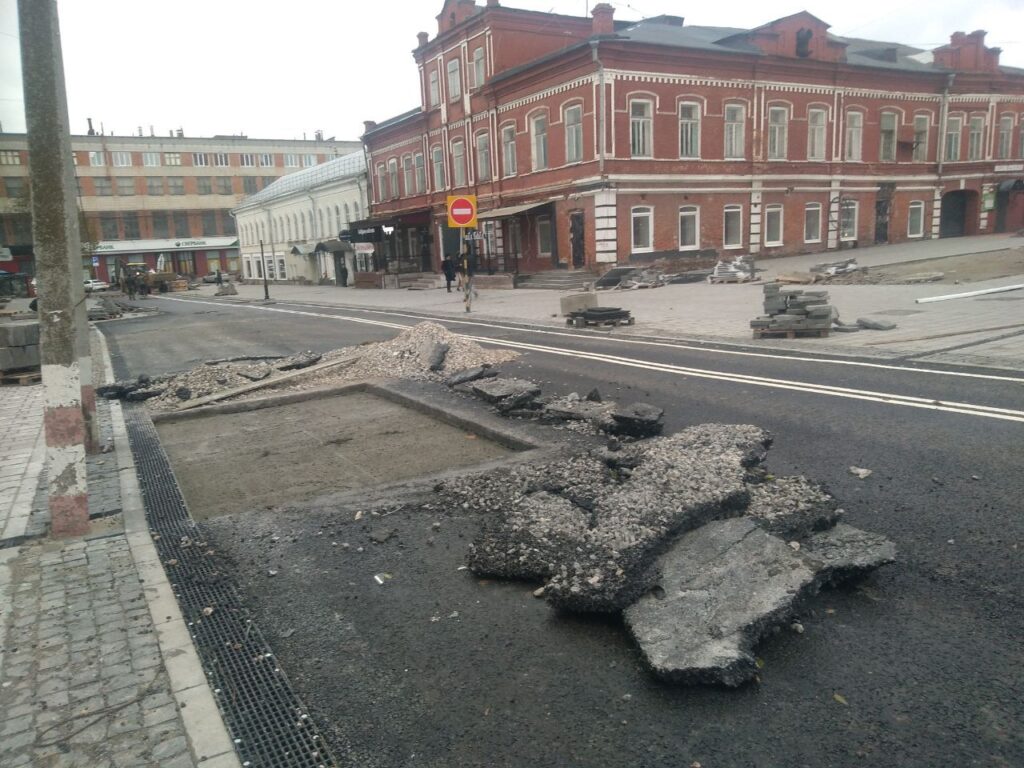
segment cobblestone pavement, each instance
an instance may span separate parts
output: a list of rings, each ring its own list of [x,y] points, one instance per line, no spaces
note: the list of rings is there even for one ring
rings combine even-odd
[[[40,384],[29,386],[7,386],[0,388],[0,424],[4,424],[3,439],[0,443],[0,540],[19,540],[25,535],[37,485],[37,479],[45,461],[45,446],[42,429],[43,388]]]
[[[81,768],[136,767],[184,768],[195,765],[164,666],[140,581],[124,535],[64,543],[38,543],[5,553],[6,567],[0,568],[0,637],[0,764],[3,768],[77,766]]]

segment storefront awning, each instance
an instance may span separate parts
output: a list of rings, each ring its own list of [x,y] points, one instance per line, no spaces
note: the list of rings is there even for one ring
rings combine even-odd
[[[1005,180],[1000,183],[998,188],[999,192],[1024,190],[1024,179],[1011,179],[1009,180]]]
[[[498,219],[510,217],[538,207],[548,205],[549,201],[524,204],[493,209],[489,211],[479,212],[477,216],[478,220],[485,220]]]

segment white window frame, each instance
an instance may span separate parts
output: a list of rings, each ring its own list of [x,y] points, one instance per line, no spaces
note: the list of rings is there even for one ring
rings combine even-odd
[[[144,167],[161,167],[161,152],[142,152],[142,162]]]
[[[303,155],[303,163],[304,167],[314,167],[318,164],[317,161],[317,157],[315,153],[308,153]]]
[[[428,98],[430,107],[435,107],[439,105],[441,101],[440,90],[440,81],[438,71],[433,66],[428,74]]]
[[[210,165],[208,154],[203,152],[192,152],[192,163],[194,167],[207,167]]]
[[[907,227],[907,238],[923,238],[924,232],[925,202],[920,200],[910,201],[908,208]],[[917,211],[918,219],[918,227],[915,232],[912,225],[915,211]]]
[[[569,164],[582,162],[583,158],[583,104],[576,103],[563,107],[563,120],[565,135],[565,163]]]
[[[678,234],[678,249],[681,251],[700,250],[700,207],[693,204],[679,207]],[[689,243],[684,243],[684,234],[683,223],[684,219],[690,220],[692,224],[693,241]]]
[[[653,129],[654,101],[649,98],[630,98],[628,102],[628,111],[630,123],[630,158],[653,158]]]
[[[996,145],[996,155],[997,159],[1009,159],[1012,151],[1012,140],[1014,121],[1012,114],[1004,114],[1000,116],[998,126],[998,133]]]
[[[723,211],[723,231],[722,236],[723,250],[743,248],[744,235],[743,224],[743,206],[738,204],[729,204],[724,206]],[[729,220],[733,214],[738,216],[738,225],[736,229],[739,236],[739,240],[735,242],[729,242],[728,237],[728,233],[729,229],[728,224]]]
[[[89,163],[91,167],[102,167],[106,165],[104,151],[101,150],[97,151],[89,151]]]
[[[974,115],[970,117],[968,124],[968,153],[967,157],[968,161],[978,161],[984,159],[985,116]]]
[[[484,85],[486,77],[486,63],[484,46],[474,48],[472,65],[473,77],[473,88],[479,88]]]
[[[944,160],[948,162],[958,162],[960,159],[960,153],[962,142],[963,118],[961,115],[947,117],[945,134],[943,138],[943,142]]]
[[[897,158],[897,145],[900,122],[900,116],[898,112],[888,109],[882,111],[879,118],[879,162],[895,162]],[[886,119],[891,119],[892,123],[891,128],[886,128]]]
[[[408,196],[414,194],[413,160],[411,154],[404,154],[401,159],[402,173],[405,195]]]
[[[466,186],[468,182],[465,143],[463,139],[457,138],[452,141],[450,146],[452,161],[452,187],[455,188]]]
[[[132,157],[130,151],[111,151],[111,163],[113,167],[132,167]]]
[[[911,159],[915,162],[927,162],[929,137],[931,117],[926,114],[916,114],[913,119],[914,137],[914,145]],[[921,124],[923,120],[923,132],[921,129]],[[923,135],[923,139],[919,138]]]
[[[388,199],[387,180],[387,171],[385,163],[381,162],[376,164],[377,194],[377,201],[381,202]]]
[[[784,241],[784,208],[782,204],[767,204],[764,208],[763,242],[766,247],[775,247],[783,245]],[[776,238],[771,239],[771,230],[773,226],[777,228]]]
[[[788,107],[775,105],[768,108],[767,154],[767,160],[788,160],[788,133],[789,111]]]
[[[229,154],[224,152],[220,152],[218,153],[214,153],[214,165],[217,167],[229,167]]]
[[[259,163],[260,167],[274,167],[274,160],[273,153],[260,153],[259,158]]]
[[[702,105],[695,101],[683,101],[678,104],[677,114],[679,131],[679,158],[684,159],[699,159],[701,155],[701,133]],[[694,110],[692,114],[684,117],[684,111]]]
[[[256,159],[254,154],[250,153],[240,153],[239,157],[239,161],[240,167],[256,167]]]
[[[424,194],[426,190],[425,156],[422,152],[414,153],[413,160],[414,168],[415,190],[415,194]]]
[[[21,156],[19,152],[15,150],[2,150],[0,153],[0,165],[6,165],[10,166],[22,164],[21,160]],[[90,159],[92,154],[91,152],[90,152]]]
[[[807,244],[822,242],[822,207],[821,203],[806,203],[804,210],[804,228],[803,242]],[[813,234],[809,237],[810,230],[809,225],[812,220],[811,214],[813,214],[813,218],[815,225]]]
[[[808,115],[807,161],[825,161],[827,156],[826,148],[828,113],[827,109],[821,108],[809,108]]]
[[[859,110],[849,110],[846,114],[845,148],[844,159],[849,162],[862,162],[863,155],[864,112]]]
[[[514,124],[508,124],[501,127],[502,154],[503,164],[502,172],[504,177],[514,177],[517,173],[517,152],[516,129]]]
[[[653,251],[653,221],[654,211],[652,206],[635,206],[631,208],[631,231],[630,244],[632,253],[644,253]],[[647,233],[646,244],[637,245],[637,223],[642,220],[646,220]]]
[[[552,256],[554,248],[554,228],[550,217],[546,216],[537,217],[536,236],[537,234],[537,248],[539,256],[549,258]],[[547,240],[547,250],[545,250],[545,239]],[[545,238],[545,230],[547,234]]]
[[[738,103],[727,103],[723,111],[723,158],[729,160],[736,160],[745,159],[745,138],[746,106]]]
[[[550,163],[548,139],[548,114],[542,111],[533,114],[529,119],[531,143],[531,168],[535,172],[547,169]]]
[[[461,82],[461,73],[460,60],[457,58],[452,58],[446,64],[448,95],[449,101],[456,101],[460,98],[462,93]]]
[[[859,201],[853,200],[841,200],[839,208],[839,240],[844,242],[857,241],[859,210]],[[852,218],[847,218],[847,214],[852,212]]]
[[[492,180],[491,158],[490,137],[488,131],[481,131],[475,135],[474,140],[476,167],[476,180],[479,182],[488,182]]]
[[[446,188],[446,176],[443,149],[440,145],[433,145],[430,150],[431,154],[432,172],[432,179],[434,191],[442,190]]]
[[[389,194],[389,199],[395,199],[401,196],[399,185],[399,166],[397,157],[390,157],[387,162],[387,166]]]

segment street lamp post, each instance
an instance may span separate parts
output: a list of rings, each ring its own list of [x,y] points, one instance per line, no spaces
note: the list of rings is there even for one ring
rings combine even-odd
[[[263,241],[259,240],[261,256],[261,267],[263,275],[264,299],[269,302],[269,288],[266,263],[264,252]]]

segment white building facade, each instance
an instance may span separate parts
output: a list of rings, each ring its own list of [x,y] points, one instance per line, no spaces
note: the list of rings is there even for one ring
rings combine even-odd
[[[231,212],[236,221],[241,259],[241,275],[243,279],[262,280],[265,274],[268,280],[280,282],[351,284],[357,267],[352,246],[339,236],[367,214],[367,182],[365,158],[362,152],[355,152],[282,177],[259,192],[246,198]]]

